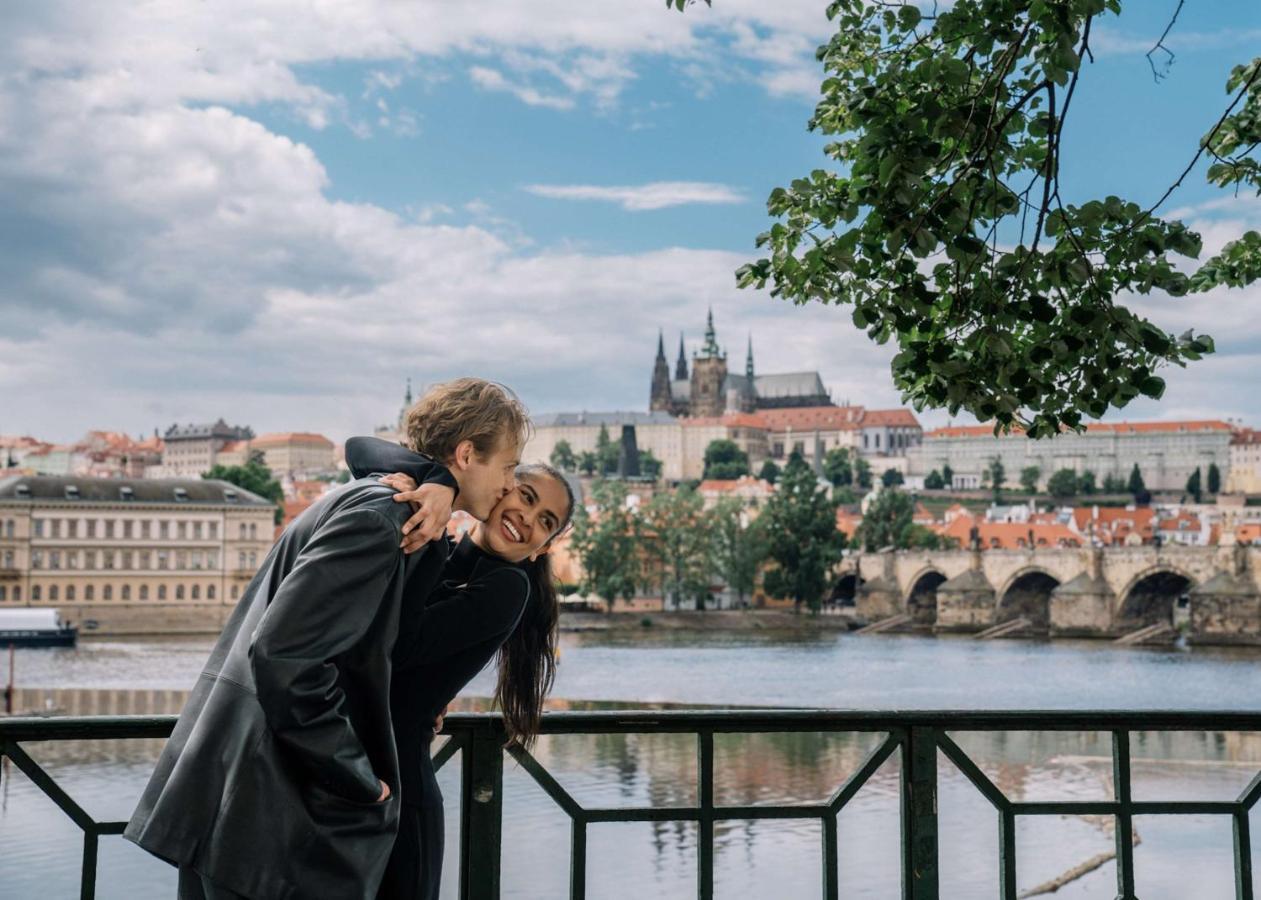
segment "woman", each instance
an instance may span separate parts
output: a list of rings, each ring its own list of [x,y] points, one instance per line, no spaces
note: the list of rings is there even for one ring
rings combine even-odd
[[[418,639],[396,651],[390,704],[399,758],[402,809],[398,837],[378,897],[393,900],[429,900],[438,896],[443,850],[443,806],[431,759],[432,725],[450,701],[498,653],[497,701],[510,739],[528,746],[537,735],[543,702],[554,678],[558,604],[547,551],[572,518],[574,499],[569,483],[552,467],[537,463],[517,468],[518,486],[501,499],[486,521],[479,524],[452,549],[440,583],[424,602],[417,629]],[[356,478],[372,473],[395,472],[382,480],[401,492],[416,487],[408,473],[416,464],[416,455],[395,443],[357,437],[346,444],[347,462]]]

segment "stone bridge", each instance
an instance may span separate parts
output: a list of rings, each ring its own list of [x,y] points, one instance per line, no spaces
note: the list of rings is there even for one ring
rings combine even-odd
[[[1188,622],[1192,636],[1205,641],[1255,643],[1261,640],[1261,548],[1240,545],[1223,547],[1151,546],[1108,548],[1042,548],[1019,550],[888,551],[847,555],[840,567],[835,597],[854,601],[859,618],[871,623],[905,612],[915,625],[939,631],[978,631],[1022,616],[1030,620],[1034,631],[1057,636],[1118,636],[1158,622]]]

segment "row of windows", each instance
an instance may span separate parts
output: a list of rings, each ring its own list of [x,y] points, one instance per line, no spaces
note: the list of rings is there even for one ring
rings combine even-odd
[[[120,585],[116,593],[113,585],[102,585],[99,599],[106,601],[118,600],[129,601],[134,598],[140,601],[154,600],[159,601],[168,601],[168,594],[175,600],[215,600],[217,596],[216,584],[203,585],[197,583],[190,585],[178,584],[168,591],[168,585],[160,584],[151,590],[150,585],[142,584],[135,587],[129,584]],[[73,584],[63,586],[54,584],[47,586],[47,591],[40,585],[31,586],[30,602],[94,602],[97,598],[96,585],[85,585],[79,593]],[[20,585],[10,587],[0,584],[0,602],[22,602],[22,589]],[[233,585],[230,590],[231,600],[239,599],[239,586]]]
[[[32,526],[34,538],[93,538],[152,539],[155,535],[159,539],[170,539],[217,540],[219,535],[218,521],[186,521],[119,519],[88,519],[34,518]],[[258,540],[258,523],[238,522],[235,536],[241,540]],[[7,537],[14,537],[15,521],[10,519],[5,521],[3,533]]]
[[[69,549],[65,550],[47,550],[37,549],[31,551],[31,569],[67,569],[102,570],[122,569],[161,570],[218,569],[219,557],[217,551],[171,551],[159,549],[155,551],[107,550],[102,551]],[[243,560],[257,555],[241,552],[240,556]],[[5,551],[5,559],[9,559],[13,551]]]

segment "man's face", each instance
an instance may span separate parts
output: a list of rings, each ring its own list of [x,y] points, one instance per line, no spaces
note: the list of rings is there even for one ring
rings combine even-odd
[[[486,520],[500,499],[514,489],[516,484],[514,473],[520,461],[520,448],[514,441],[509,441],[506,446],[500,446],[494,452],[483,457],[475,452],[468,453],[462,466],[458,506],[479,520]]]

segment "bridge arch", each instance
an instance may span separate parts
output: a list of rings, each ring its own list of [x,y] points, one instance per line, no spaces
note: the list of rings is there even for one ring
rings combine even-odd
[[[927,567],[919,572],[911,579],[909,588],[904,599],[904,608],[912,617],[915,624],[932,624],[936,623],[937,603],[937,588],[947,580],[946,576],[935,568]]]
[[[1026,567],[1012,575],[1001,589],[996,594],[996,623],[1023,617],[1029,619],[1035,632],[1049,630],[1050,618],[1050,605],[1052,592],[1061,584],[1060,580],[1041,567]]]
[[[1183,569],[1164,563],[1159,563],[1135,575],[1119,595],[1119,605],[1116,616],[1117,626],[1124,628],[1166,622],[1172,624],[1174,607],[1179,597],[1189,592],[1196,585],[1196,580]]]
[[[833,585],[829,598],[830,604],[838,606],[851,607],[855,605],[858,590],[865,581],[856,571],[851,570],[842,572],[837,578]]]

